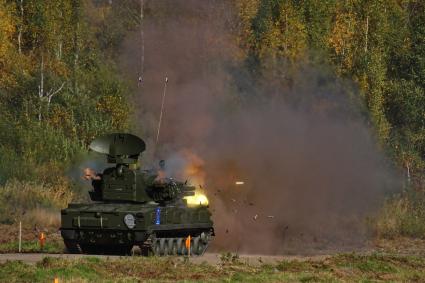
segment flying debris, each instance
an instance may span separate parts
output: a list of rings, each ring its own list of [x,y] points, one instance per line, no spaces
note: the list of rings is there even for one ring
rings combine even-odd
[[[242,181],[237,181],[236,180],[235,185],[244,185],[244,182]]]
[[[274,218],[274,216],[273,215],[269,215],[269,216],[266,217],[268,218]]]
[[[252,218],[255,220],[257,220],[258,216],[258,214],[257,214]]]

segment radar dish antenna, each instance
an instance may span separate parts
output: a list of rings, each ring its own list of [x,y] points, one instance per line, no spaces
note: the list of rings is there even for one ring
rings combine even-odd
[[[108,156],[108,162],[113,163],[123,163],[125,164],[136,163],[139,155],[146,149],[146,145],[144,141],[138,137],[134,135],[125,133],[114,133],[112,134],[108,134],[97,138],[90,143],[89,148],[94,151]]]

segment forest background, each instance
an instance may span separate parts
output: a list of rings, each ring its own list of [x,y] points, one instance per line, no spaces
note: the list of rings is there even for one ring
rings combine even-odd
[[[77,185],[70,177],[70,171],[86,154],[88,145],[93,138],[102,134],[119,131],[142,131],[134,118],[137,111],[133,106],[138,94],[138,73],[131,77],[120,69],[120,56],[126,36],[140,30],[140,1],[62,0],[53,1],[31,0],[0,0],[0,168],[0,223],[12,224],[21,219],[28,223],[40,222],[44,225],[57,225],[57,218],[47,216],[81,195]],[[225,3],[233,8],[226,19],[235,46],[234,59],[245,65],[254,78],[270,77],[279,84],[290,86],[290,81],[280,79],[282,61],[292,73],[305,64],[325,66],[337,77],[352,82],[356,88],[354,100],[361,100],[364,118],[369,124],[379,148],[389,156],[391,161],[405,176],[405,186],[398,195],[389,195],[376,226],[379,235],[385,237],[404,236],[425,237],[424,179],[425,164],[425,3],[420,0],[267,0],[233,0],[225,1],[211,0],[210,6]],[[161,4],[156,4],[156,10],[149,9],[150,1],[145,0],[145,17],[167,18],[167,13],[161,13]],[[171,4],[164,0],[164,7]]]

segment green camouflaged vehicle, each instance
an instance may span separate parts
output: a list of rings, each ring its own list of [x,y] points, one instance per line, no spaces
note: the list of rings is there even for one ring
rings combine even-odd
[[[158,179],[158,175],[151,171],[143,171],[136,168],[139,156],[145,149],[145,142],[136,136],[129,134],[111,134],[95,139],[89,147],[94,151],[106,154],[109,163],[115,163],[114,167],[107,168],[101,175],[89,170],[85,172],[87,179],[92,181],[93,190],[89,192],[92,202],[84,204],[69,204],[68,208],[61,210],[61,234],[68,252],[73,253],[104,254],[130,254],[134,245],[139,246],[143,254],[166,255],[184,255],[189,253],[184,241],[191,235],[190,255],[202,255],[214,235],[213,224],[210,213],[207,206],[189,207],[184,197],[194,195],[195,188],[169,178]]]

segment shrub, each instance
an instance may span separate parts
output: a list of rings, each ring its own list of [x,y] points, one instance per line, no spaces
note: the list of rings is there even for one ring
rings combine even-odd
[[[415,190],[411,189],[402,194],[387,200],[377,218],[376,225],[376,230],[378,238],[394,238],[400,236],[425,238],[425,192],[421,190]]]
[[[65,181],[53,185],[41,184],[13,180],[8,182],[2,187],[0,187],[0,216],[0,223],[9,224],[22,220],[25,224],[38,225],[44,227],[59,226],[59,209],[66,207],[69,202],[73,199],[74,195],[69,184]]]

